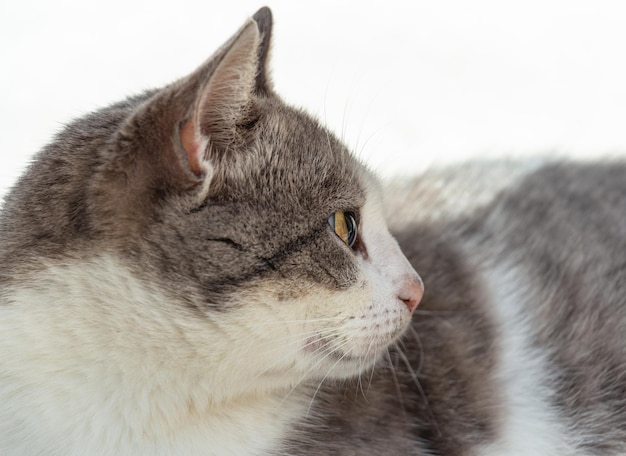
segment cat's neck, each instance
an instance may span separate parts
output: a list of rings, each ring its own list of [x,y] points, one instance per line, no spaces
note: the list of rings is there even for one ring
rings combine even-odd
[[[234,454],[251,454],[280,438],[284,428],[307,409],[304,393],[288,384],[276,386],[274,378],[248,378],[237,376],[238,368],[255,360],[229,359],[227,329],[214,322],[215,328],[211,328],[216,337],[207,341],[205,321],[192,317],[193,308],[173,307],[168,297],[135,278],[112,257],[100,257],[80,264],[51,266],[37,273],[36,285],[25,288],[14,287],[7,295],[20,311],[3,321],[1,326],[10,325],[12,337],[25,339],[13,345],[21,350],[3,355],[20,365],[26,382],[46,382],[54,386],[41,391],[42,397],[24,398],[23,407],[29,407],[28,401],[45,402],[50,410],[67,410],[66,416],[51,425],[80,430],[95,415],[103,423],[90,423],[108,431],[108,439],[115,438],[115,429],[119,430],[119,440],[130,427],[132,436],[127,438],[128,442],[141,438],[159,440],[163,436],[198,431],[198,439],[219,442],[222,448]],[[41,349],[45,343],[50,349]]]

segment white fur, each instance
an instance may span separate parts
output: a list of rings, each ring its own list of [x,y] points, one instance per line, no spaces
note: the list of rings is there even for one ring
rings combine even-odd
[[[385,227],[376,202],[368,202],[362,212],[363,238],[368,246],[368,259],[358,257],[363,279],[356,285],[339,292],[312,285],[300,296],[281,300],[276,297],[281,284],[266,282],[245,288],[224,312],[207,311],[204,315],[163,290],[147,276],[138,277],[117,258],[106,254],[87,261],[47,264],[41,271],[21,278],[20,285],[4,290],[0,308],[0,454],[23,455],[262,455],[278,444],[291,425],[307,413],[314,386],[325,379],[352,377],[371,365],[409,323],[411,314],[398,296],[400,283],[407,274],[416,275]],[[346,248],[337,237],[338,248]]]
[[[490,300],[498,326],[498,340],[500,349],[497,372],[495,380],[502,390],[504,400],[501,412],[504,420],[500,423],[499,437],[495,442],[480,449],[477,453],[482,456],[519,455],[547,456],[562,455],[580,455],[580,451],[575,448],[575,438],[569,431],[563,419],[551,406],[551,399],[554,393],[551,387],[551,376],[546,351],[531,347],[531,324],[526,316],[525,311],[532,296],[532,288],[524,281],[524,270],[510,264],[489,267],[485,275]]]
[[[0,454],[23,455],[177,455],[181,454],[222,455],[262,454],[282,437],[285,426],[303,412],[297,395],[284,403],[281,396],[248,388],[248,394],[240,393],[219,404],[219,389],[227,382],[235,392],[245,389],[237,386],[246,379],[237,375],[238,363],[229,358],[226,345],[228,336],[204,321],[175,306],[158,290],[140,282],[113,257],[100,257],[87,263],[51,266],[26,287],[9,291],[9,303],[0,306],[0,344],[3,348],[0,371]]]

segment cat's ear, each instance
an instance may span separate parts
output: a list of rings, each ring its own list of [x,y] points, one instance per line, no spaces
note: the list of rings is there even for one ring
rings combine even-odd
[[[194,173],[198,175],[203,173],[208,164],[209,149],[218,150],[228,150],[238,143],[238,125],[250,114],[251,100],[257,72],[257,52],[259,40],[259,32],[255,21],[249,21],[235,38],[208,79],[201,84],[188,119],[183,122],[180,131],[181,142],[187,154],[189,166]]]
[[[191,74],[150,95],[121,126],[117,136],[119,152],[111,164],[111,175],[120,176],[122,194],[127,195],[153,195],[174,194],[190,196],[194,204],[205,199],[215,178],[214,167],[218,156],[244,149],[250,138],[250,129],[260,114],[259,105],[260,98],[273,96],[266,67],[268,58],[272,24],[270,11],[264,7],[252,18],[208,60]]]
[[[236,149],[242,144],[244,127],[253,123],[256,117],[253,96],[268,96],[272,92],[267,66],[271,38],[272,20],[271,11],[267,8],[261,8],[225,46],[223,55],[216,66],[212,59],[191,76],[191,83],[197,83],[194,79],[203,77],[190,115],[183,123],[180,130],[181,143],[186,151],[190,168],[197,175],[202,174],[207,166],[212,152],[221,152]],[[213,67],[207,72],[204,67]]]

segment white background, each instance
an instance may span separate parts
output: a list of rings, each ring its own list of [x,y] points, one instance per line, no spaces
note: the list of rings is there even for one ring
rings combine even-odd
[[[269,4],[274,13],[273,77],[277,91],[290,103],[306,108],[341,136],[366,161],[383,175],[418,172],[432,165],[469,159],[542,154],[594,158],[626,152],[626,1],[505,1],[463,0],[403,1],[275,0]],[[263,4],[259,1],[166,1],[4,0],[0,6],[0,194],[4,193],[35,152],[70,119],[147,88],[163,85],[195,69]]]

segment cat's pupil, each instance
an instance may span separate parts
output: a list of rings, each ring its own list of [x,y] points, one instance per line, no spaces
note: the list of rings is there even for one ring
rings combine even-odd
[[[347,245],[352,249],[357,239],[357,224],[353,213],[351,212],[337,211],[329,217],[329,224],[337,236]]]

